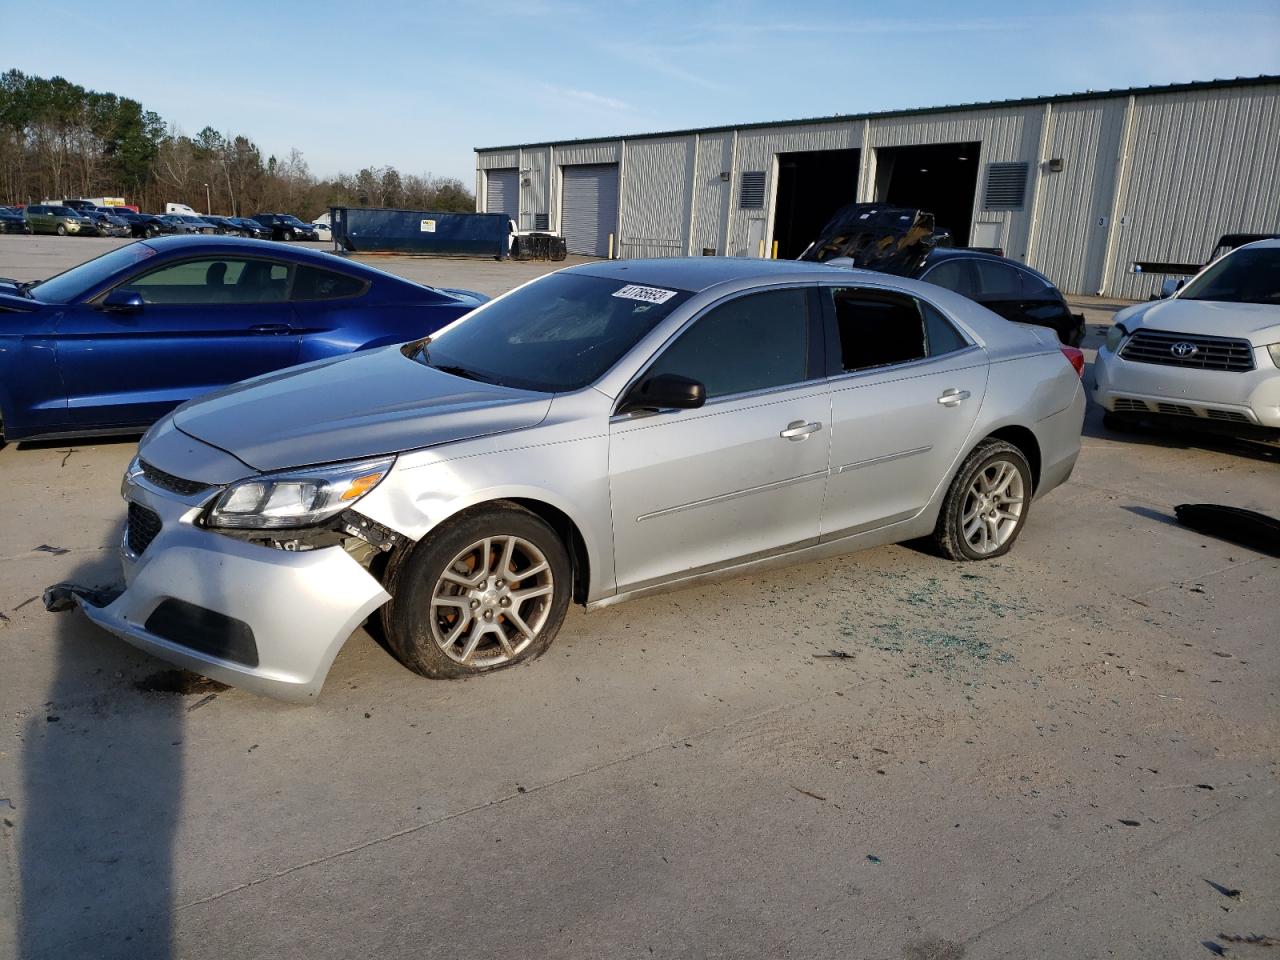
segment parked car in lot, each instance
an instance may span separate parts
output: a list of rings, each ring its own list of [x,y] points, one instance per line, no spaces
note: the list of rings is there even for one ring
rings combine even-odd
[[[106,606],[85,606],[93,621],[156,655],[214,678],[292,700],[314,697],[347,635],[377,610],[390,648],[409,668],[433,678],[476,675],[538,656],[552,643],[571,600],[597,606],[772,560],[794,561],[927,536],[953,560],[981,560],[1005,554],[1027,522],[1031,503],[1068,479],[1078,454],[1085,399],[1076,370],[1050,331],[1007,323],[966,299],[932,284],[792,262],[699,258],[601,263],[560,271],[518,288],[427,339],[261,377],[185,405],[149,430],[123,482],[129,515],[123,545],[128,590]]]
[[[310,225],[316,233],[318,239],[324,241],[332,241],[332,230],[330,224],[326,222],[314,221]]]
[[[183,401],[229,383],[299,363],[421,337],[465,314],[487,298],[475,293],[433,289],[321,252],[258,241],[218,237],[167,237],[125,245],[40,283],[0,282],[0,434],[9,440],[65,434],[137,432]]]
[[[212,235],[220,232],[219,226],[202,216],[186,214],[169,214],[172,218],[180,221],[190,227],[190,232]]]
[[[91,220],[71,208],[60,205],[37,204],[26,207],[26,219],[32,233],[54,234],[59,236],[84,234],[89,236],[96,235],[96,230]]]
[[[172,214],[164,214],[160,215],[156,215],[159,219],[173,227],[173,232],[177,234],[198,234],[204,232],[200,227],[185,219],[182,215]]]
[[[268,213],[254,215],[252,219],[271,230],[271,239],[288,241],[297,240],[318,240],[319,236],[313,224],[306,223],[291,215]]]
[[[249,218],[242,217],[225,218],[240,230],[242,235],[256,239],[271,239],[271,229]]]
[[[18,208],[6,206],[0,206],[0,233],[31,233],[30,227],[22,210]]]
[[[1280,240],[1268,240],[1241,246],[1209,265],[1173,296],[1132,306],[1118,313],[1095,362],[1095,399],[1105,408],[1107,424],[1122,428],[1146,421],[1274,441],[1280,440]]]
[[[982,304],[1010,321],[1053,328],[1064,345],[1079,346],[1086,332],[1083,314],[1073,314],[1059,290],[1047,277],[1022,263],[985,250],[949,247],[950,235],[934,230],[933,215],[911,208],[890,207],[880,204],[854,204],[841,209],[834,215],[811,246],[801,255],[801,259],[837,266],[880,270],[937,284]]]
[[[99,236],[120,237],[126,237],[131,236],[131,226],[128,220],[113,211],[105,211],[100,208],[88,207],[79,211],[82,215],[90,220]]]
[[[148,239],[163,235],[189,232],[183,227],[180,231],[178,226],[157,215],[144,213],[135,213],[127,211],[121,211],[118,215],[128,223],[133,237]]]

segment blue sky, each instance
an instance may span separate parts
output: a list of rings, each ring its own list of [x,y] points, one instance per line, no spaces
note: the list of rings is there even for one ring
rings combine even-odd
[[[0,0],[1,65],[134,97],[189,134],[206,125],[251,136],[268,153],[285,154],[296,146],[319,175],[391,163],[403,171],[473,178],[475,146],[956,103],[1280,72],[1280,5],[1270,2],[1128,4],[1116,2],[849,3],[581,2],[574,0],[488,0],[478,3],[231,0],[134,3],[102,0]]]

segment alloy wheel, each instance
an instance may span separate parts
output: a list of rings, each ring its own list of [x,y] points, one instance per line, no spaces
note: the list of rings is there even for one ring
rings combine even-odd
[[[517,657],[538,637],[552,609],[555,586],[550,563],[537,545],[517,536],[493,536],[475,542],[460,552],[444,569],[434,587],[431,600],[430,625],[433,642],[451,660],[466,667],[482,668],[500,665]]]
[[[1020,524],[1025,504],[1025,491],[1021,472],[1013,462],[998,458],[986,464],[975,476],[966,494],[960,518],[961,534],[971,549],[981,556],[996,552],[1011,538]]]

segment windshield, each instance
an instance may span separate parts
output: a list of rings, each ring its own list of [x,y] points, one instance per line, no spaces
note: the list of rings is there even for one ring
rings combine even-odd
[[[119,271],[154,256],[157,250],[139,241],[118,248],[39,283],[30,288],[39,300],[52,303],[68,303],[100,285]]]
[[[421,362],[458,375],[496,384],[545,392],[579,390],[598,379],[660,321],[691,296],[689,292],[651,287],[580,274],[557,273],[541,278],[484,307],[433,338],[415,356]]]
[[[1214,263],[1184,288],[1177,299],[1245,303],[1280,304],[1280,247],[1261,247],[1257,248],[1241,248]]]

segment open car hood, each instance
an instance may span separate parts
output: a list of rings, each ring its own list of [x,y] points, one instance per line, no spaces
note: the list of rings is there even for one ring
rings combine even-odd
[[[863,203],[848,205],[837,212],[822,229],[815,240],[798,259],[822,263],[837,259],[850,261],[850,266],[907,276],[917,268],[932,249],[935,226],[933,215],[918,209]]]
[[[173,424],[184,433],[227,452],[259,472],[377,456],[530,427],[542,421],[550,408],[550,395],[469,380],[428,367],[405,355],[399,347],[390,347],[307,364],[244,382],[204,396],[176,410]]]

